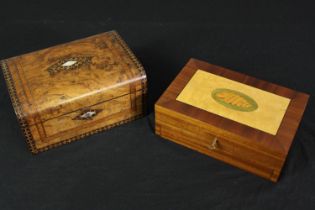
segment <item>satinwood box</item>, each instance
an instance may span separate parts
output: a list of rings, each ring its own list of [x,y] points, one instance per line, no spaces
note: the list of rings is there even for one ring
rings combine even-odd
[[[305,109],[309,96],[303,93],[230,70],[195,59],[190,59],[175,79],[155,104],[155,132],[162,137],[237,167],[275,182],[277,181]]]
[[[2,60],[1,65],[15,112],[26,137],[30,150],[34,153],[40,152],[56,146],[61,145],[135,119],[143,115],[145,108],[145,97],[147,90],[146,75],[143,68],[127,45],[115,31],[108,32],[38,51]]]

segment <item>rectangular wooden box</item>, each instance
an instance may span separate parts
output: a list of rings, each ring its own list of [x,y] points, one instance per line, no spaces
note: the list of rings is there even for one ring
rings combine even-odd
[[[143,115],[145,102],[144,98],[147,92],[146,75],[142,66],[117,32],[111,31],[105,33],[38,51],[11,58],[1,61],[1,65],[14,109],[25,135],[31,151],[35,153],[43,151],[56,146],[64,144],[83,137],[135,119]]]
[[[239,73],[195,59],[190,59],[183,69],[155,104],[155,130],[156,134],[182,145],[270,180],[276,183],[278,179],[307,103],[309,96],[305,94]]]

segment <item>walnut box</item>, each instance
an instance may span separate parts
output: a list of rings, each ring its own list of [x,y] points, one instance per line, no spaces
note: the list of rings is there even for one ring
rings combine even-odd
[[[225,162],[272,181],[277,181],[305,109],[309,96],[306,94],[264,81],[195,59],[190,59],[179,74],[155,104],[155,132],[162,137]]]
[[[145,102],[144,98],[147,92],[146,75],[142,66],[117,32],[112,31],[38,51],[14,57],[1,61],[1,65],[14,109],[30,148],[33,153],[37,153],[59,145],[65,144],[83,137],[135,119],[143,115]]]

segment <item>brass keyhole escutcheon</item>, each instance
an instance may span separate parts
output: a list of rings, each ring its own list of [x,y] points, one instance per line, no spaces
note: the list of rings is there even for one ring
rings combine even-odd
[[[211,143],[208,147],[210,150],[216,150],[218,147],[218,138],[216,137],[215,136]]]

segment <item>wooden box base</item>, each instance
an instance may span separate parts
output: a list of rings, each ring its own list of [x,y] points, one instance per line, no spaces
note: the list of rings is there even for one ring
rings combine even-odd
[[[146,75],[142,66],[117,32],[111,31],[83,39],[3,60],[1,65],[16,115],[27,140],[31,153],[38,153],[49,149],[113,127],[141,117],[145,112],[145,97],[147,92]]]
[[[283,159],[275,156],[268,155],[258,150],[255,150],[247,145],[240,145],[230,140],[221,137],[217,137],[216,133],[212,133],[205,127],[201,127],[199,123],[194,121],[194,119],[174,113],[170,113],[168,110],[164,110],[157,105],[155,108],[155,122],[156,124],[155,133],[163,138],[170,140],[176,143],[194,150],[242,169],[272,181],[276,182],[279,176],[283,163]],[[213,141],[217,138],[217,144],[214,149]]]
[[[195,59],[191,59],[155,104],[155,133],[164,138],[222,161],[272,181],[276,182],[279,177],[308,100],[308,95],[245,75]],[[196,77],[202,74],[207,75],[196,82]],[[208,74],[213,80],[206,79]]]

